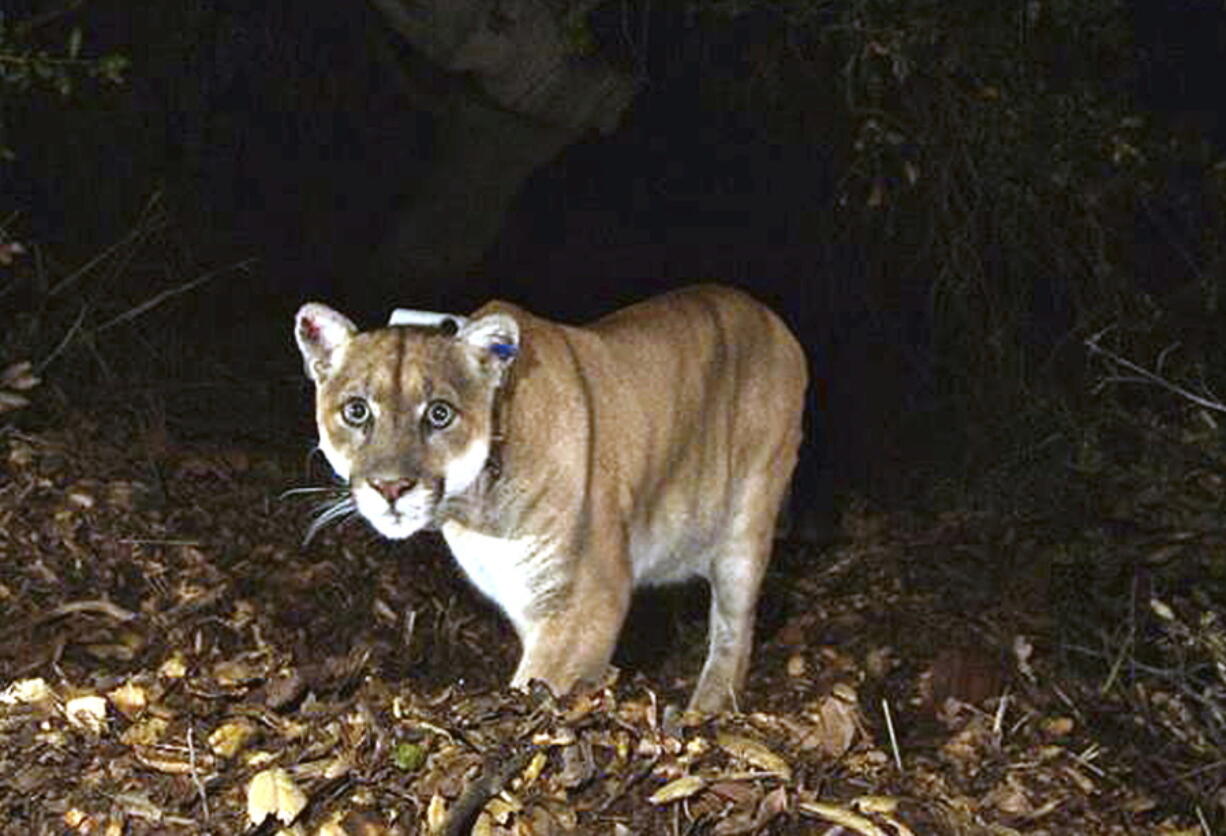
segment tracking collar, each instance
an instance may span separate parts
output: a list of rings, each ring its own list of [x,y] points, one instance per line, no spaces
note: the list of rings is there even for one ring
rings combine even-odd
[[[407,326],[429,328],[436,328],[445,333],[455,334],[470,322],[469,318],[461,315],[404,308],[394,308],[389,316],[388,326]],[[505,441],[502,423],[502,403],[505,398],[504,391],[509,382],[504,377],[495,390],[492,408],[490,448],[485,465],[491,481],[497,480],[502,474],[502,448]],[[513,372],[513,365],[503,373],[508,376]]]

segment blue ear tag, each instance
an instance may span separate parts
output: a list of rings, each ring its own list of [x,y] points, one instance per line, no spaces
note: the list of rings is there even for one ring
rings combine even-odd
[[[491,351],[499,360],[508,360],[516,356],[518,351],[517,346],[512,344],[500,343],[495,343],[490,346]]]

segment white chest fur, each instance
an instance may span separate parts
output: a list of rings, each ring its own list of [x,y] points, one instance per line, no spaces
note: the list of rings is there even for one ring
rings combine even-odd
[[[500,606],[521,636],[525,634],[536,606],[559,586],[552,550],[545,540],[535,537],[503,538],[476,532],[452,521],[442,523],[441,531],[450,549],[471,582],[484,594]]]

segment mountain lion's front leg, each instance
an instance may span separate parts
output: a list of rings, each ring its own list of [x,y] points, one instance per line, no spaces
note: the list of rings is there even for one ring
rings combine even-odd
[[[523,649],[521,659],[512,681],[512,687],[525,688],[532,679],[542,680],[557,694],[564,694],[579,682],[598,683],[606,672],[629,607],[632,585],[628,564],[619,543],[590,544],[585,554],[573,564],[574,573],[570,587],[547,613],[523,625],[519,631]]]
[[[565,694],[580,682],[597,683],[603,677],[614,650],[624,613],[593,613],[577,608],[569,612],[558,614],[528,628],[521,637],[523,652],[511,684],[515,688],[526,688],[533,679],[545,682],[556,695]]]

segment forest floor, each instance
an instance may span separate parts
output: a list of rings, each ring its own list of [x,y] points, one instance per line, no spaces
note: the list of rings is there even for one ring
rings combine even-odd
[[[694,585],[643,596],[632,613],[616,662],[621,673],[590,693],[564,699],[505,690],[519,648],[507,621],[471,589],[438,541],[383,542],[359,519],[328,528],[304,547],[313,501],[282,493],[326,478],[303,476],[303,445],[182,443],[117,411],[106,417],[67,414],[52,427],[18,429],[12,421],[0,432],[0,833],[268,833],[689,834],[1203,834],[1222,821],[1222,807],[1203,794],[1208,778],[1222,786],[1220,683],[1196,658],[1198,643],[1222,636],[1190,616],[1183,599],[1141,587],[1136,565],[1224,547],[1204,536],[1162,539],[1125,517],[1076,526],[986,513],[887,513],[850,501],[829,544],[780,542],[759,608],[758,641],[741,713],[702,718],[681,713],[705,649],[705,589]],[[1081,555],[1092,549],[1138,555],[1122,577],[1087,578]],[[1117,589],[1130,623],[1094,623],[1086,597],[1091,589]],[[1179,676],[1138,655],[1142,636],[1184,648]],[[1201,487],[1221,503],[1221,478]]]

